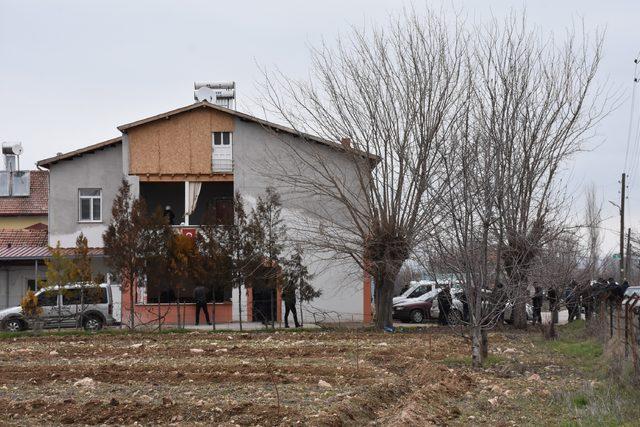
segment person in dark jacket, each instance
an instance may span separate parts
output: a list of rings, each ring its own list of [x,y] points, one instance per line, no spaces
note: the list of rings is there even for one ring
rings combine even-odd
[[[543,292],[540,286],[534,281],[534,294],[532,298],[533,314],[533,324],[542,324],[542,320],[541,313],[543,301]]]
[[[195,324],[199,325],[200,314],[200,310],[204,310],[205,317],[208,325],[212,325],[211,324],[208,311],[206,293],[206,288],[201,285],[194,288],[194,298],[196,306],[195,317]]]
[[[170,205],[167,205],[164,210],[163,215],[167,220],[170,226],[171,225],[175,225],[175,215],[173,211],[172,210]]]
[[[295,327],[298,328],[300,327],[297,317],[296,303],[295,284],[289,283],[283,287],[283,291],[281,295],[285,305],[285,314],[284,318],[285,324],[285,328],[289,328],[288,317],[289,319],[289,313],[292,313],[294,321]]]
[[[466,291],[463,289],[459,296],[459,300],[461,301],[463,308],[463,319],[461,319],[465,322],[469,322],[469,306]]]
[[[568,312],[568,322],[572,322],[574,320],[580,320],[580,311],[579,296],[577,287],[577,283],[573,280],[570,285],[566,288],[565,293],[565,302]]]
[[[437,299],[439,311],[439,323],[442,325],[447,325],[450,314],[451,308],[451,298],[450,289],[448,285],[443,287],[439,293]]]

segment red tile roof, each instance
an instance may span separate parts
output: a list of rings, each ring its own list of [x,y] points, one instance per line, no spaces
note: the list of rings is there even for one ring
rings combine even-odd
[[[25,229],[0,229],[0,246],[4,247],[17,246],[47,246],[48,242],[48,230],[46,229],[39,230]]]
[[[0,245],[0,260],[7,261],[42,259],[51,257],[51,249],[47,246],[14,246],[8,247],[5,245]],[[104,255],[104,252],[102,248],[89,248],[88,255],[91,257],[99,257]],[[63,248],[61,252],[66,256],[74,256],[74,248]]]
[[[25,197],[0,197],[0,216],[46,216],[48,212],[49,176],[49,171],[42,171],[36,170],[30,172],[30,195]]]

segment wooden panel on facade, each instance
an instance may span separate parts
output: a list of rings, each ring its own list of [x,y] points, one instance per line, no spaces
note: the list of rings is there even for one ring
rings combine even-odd
[[[126,130],[129,136],[130,174],[140,175],[151,174],[155,175],[180,174],[212,174],[212,140],[211,133],[215,131],[234,132],[234,121],[233,116],[219,111],[201,108],[181,113],[166,119],[161,119]]]
[[[186,181],[197,182],[234,182],[234,177],[232,173],[225,173],[223,174],[149,174],[139,175],[140,182],[182,182]]]

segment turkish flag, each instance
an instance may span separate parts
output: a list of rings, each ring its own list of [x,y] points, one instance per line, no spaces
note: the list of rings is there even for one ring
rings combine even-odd
[[[182,235],[189,237],[193,239],[197,236],[196,235],[197,230],[194,228],[182,228],[181,231]]]

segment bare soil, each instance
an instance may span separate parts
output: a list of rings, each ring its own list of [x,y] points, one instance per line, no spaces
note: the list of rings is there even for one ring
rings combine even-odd
[[[556,408],[558,418],[564,415],[556,395],[583,384],[586,374],[539,342],[538,335],[506,330],[490,334],[491,356],[487,368],[477,371],[469,367],[469,342],[448,328],[431,327],[418,331],[389,334],[350,330],[337,331],[225,333],[192,332],[188,333],[114,333],[5,337],[0,340],[0,425],[118,424],[235,425],[462,425],[475,424],[498,425],[540,425],[540,415],[536,408]],[[554,418],[546,417],[546,423],[554,424]]]

